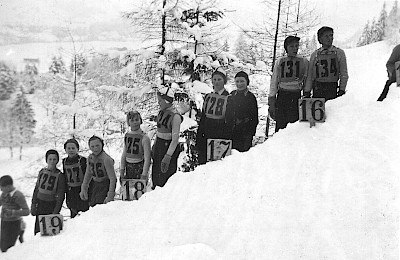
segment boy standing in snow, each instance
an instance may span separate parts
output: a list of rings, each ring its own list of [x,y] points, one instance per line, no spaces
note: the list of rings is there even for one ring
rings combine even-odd
[[[26,216],[29,215],[29,208],[25,199],[24,195],[13,186],[13,180],[11,176],[5,175],[0,178],[0,188],[2,192],[0,199],[0,206],[2,206],[1,215],[1,224],[0,247],[2,252],[6,252],[10,247],[14,246],[19,235],[22,244],[22,238],[23,232],[22,228],[23,224],[22,220],[22,216]]]
[[[83,181],[86,170],[87,161],[85,157],[83,157],[78,154],[79,148],[79,143],[74,139],[69,139],[64,143],[64,148],[68,156],[62,160],[64,175],[65,173],[67,187],[66,188],[66,200],[67,206],[70,210],[71,218],[73,218],[81,211],[88,211],[89,207],[88,201],[83,201],[79,196],[81,189],[81,185]]]
[[[227,82],[227,73],[220,67],[213,72],[211,77],[214,91],[211,93],[205,95],[202,111],[198,127],[196,141],[196,146],[198,153],[198,160],[199,164],[205,164],[207,160],[207,139],[230,139],[230,134],[227,130],[225,117],[228,97],[229,93],[224,87]]]
[[[40,170],[38,176],[34,191],[32,198],[31,214],[36,217],[34,232],[35,236],[40,231],[38,215],[59,214],[64,200],[65,186],[65,177],[61,171],[57,168],[57,164],[59,161],[59,153],[55,150],[51,149],[46,152],[45,156],[47,167]]]
[[[109,202],[114,200],[116,184],[116,176],[114,168],[114,160],[103,150],[104,144],[103,140],[99,137],[93,136],[88,140],[89,147],[92,152],[89,156],[87,160],[87,164],[86,171],[83,182],[81,188],[80,196],[82,200],[88,200],[88,189],[90,181],[93,179],[93,185],[92,192],[89,204],[92,207],[98,204],[105,204]]]
[[[153,189],[157,186],[163,187],[171,176],[177,171],[177,162],[180,151],[180,149],[178,145],[179,141],[180,126],[183,119],[173,104],[174,98],[174,89],[169,85],[165,85],[160,88],[157,93],[157,97],[160,110],[157,116],[157,126],[156,139],[152,149],[152,157],[153,161],[152,168],[152,175]]]
[[[252,145],[253,136],[255,135],[257,126],[259,121],[258,118],[258,107],[256,97],[247,89],[250,82],[248,74],[244,71],[240,71],[235,76],[235,82],[237,90],[232,91],[228,99],[226,118],[227,124],[232,130],[232,148],[242,152],[248,151]]]
[[[125,134],[124,141],[124,145],[123,152],[121,158],[120,179],[141,179],[148,180],[149,170],[151,158],[151,146],[149,137],[144,133],[140,127],[142,123],[142,117],[138,111],[130,111],[127,115],[127,122],[131,129],[132,130]]]
[[[276,122],[275,133],[282,129],[286,128],[287,124],[295,122],[299,120],[298,107],[298,100],[301,96],[301,92],[303,88],[307,74],[308,68],[308,60],[305,58],[297,56],[300,38],[295,36],[288,36],[284,42],[284,46],[287,56],[279,58],[276,62],[273,71],[273,73],[270,84],[270,88],[268,100],[269,110],[269,114]]]
[[[347,70],[347,63],[345,54],[343,50],[332,45],[333,41],[333,29],[329,27],[323,26],[317,31],[318,41],[323,46],[312,53],[310,60],[304,94],[305,97],[310,97],[311,89],[313,92],[313,98],[325,98],[325,100],[330,100],[345,94],[346,87],[349,76]]]

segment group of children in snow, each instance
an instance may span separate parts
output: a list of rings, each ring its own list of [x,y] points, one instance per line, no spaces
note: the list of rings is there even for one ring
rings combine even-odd
[[[66,194],[66,202],[72,217],[98,204],[107,203],[114,200],[117,179],[114,168],[114,160],[103,150],[104,144],[102,139],[93,135],[88,142],[91,153],[87,159],[78,154],[79,144],[74,138],[65,141],[64,148],[68,156],[62,160],[63,172],[58,169],[59,155],[56,150],[48,150],[45,155],[47,166],[40,170],[35,187],[30,212],[23,194],[14,188],[12,178],[7,175],[0,178],[1,195],[0,199],[1,213],[1,248],[3,252],[15,244],[18,237],[23,241],[23,222],[21,217],[30,213],[36,217],[34,233],[39,233],[38,215],[59,214]],[[305,58],[297,56],[300,37],[288,36],[283,43],[287,56],[279,58],[275,63],[269,91],[269,114],[276,122],[276,131],[285,128],[288,123],[297,121],[299,117],[298,108],[298,100],[302,97],[310,97],[312,91],[315,98],[332,99],[344,95],[348,79],[346,58],[343,50],[332,45],[333,37],[333,29],[325,26],[318,30],[317,35],[322,47],[311,54],[310,62]],[[124,146],[121,158],[120,181],[134,179],[147,181],[149,177],[149,170],[152,159],[152,178],[153,189],[157,186],[163,187],[171,176],[176,172],[178,156],[180,151],[178,144],[180,128],[183,119],[174,105],[174,89],[169,85],[164,85],[157,91],[157,97],[160,108],[156,121],[157,125],[156,139],[151,149],[150,138],[141,130],[142,118],[139,112],[133,110],[127,114],[127,122],[131,129],[124,137]],[[258,121],[258,108],[255,96],[248,90],[249,76],[242,70],[235,75],[235,82],[237,89],[230,93],[224,88],[227,81],[227,73],[221,68],[217,68],[212,75],[213,92],[205,95],[197,132],[196,143],[199,165],[208,161],[207,148],[210,140],[232,140],[232,148],[242,152],[250,149]]]

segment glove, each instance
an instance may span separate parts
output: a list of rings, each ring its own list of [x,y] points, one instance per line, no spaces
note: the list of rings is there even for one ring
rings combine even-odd
[[[87,188],[82,187],[81,190],[80,194],[79,195],[82,200],[88,200],[88,193]]]
[[[270,116],[273,120],[275,120],[276,110],[276,98],[275,96],[271,96],[269,97],[268,98],[268,103],[269,107],[268,111]]]
[[[115,196],[115,192],[109,192],[108,191],[107,196],[104,201],[103,203],[106,204],[111,201],[113,201]]]
[[[170,162],[171,158],[171,156],[167,154],[166,153],[161,162],[161,171],[162,173],[166,173],[169,167]]]
[[[307,91],[306,93],[306,90],[303,94],[303,98],[310,98],[311,96],[311,92]]]
[[[339,97],[345,94],[345,91],[343,90],[339,90],[337,93],[337,97]]]

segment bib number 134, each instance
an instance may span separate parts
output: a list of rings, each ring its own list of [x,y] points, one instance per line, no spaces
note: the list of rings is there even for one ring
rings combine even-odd
[[[303,99],[299,99],[299,121],[317,122],[322,123],[320,122],[325,122],[325,99],[323,98],[301,98]]]

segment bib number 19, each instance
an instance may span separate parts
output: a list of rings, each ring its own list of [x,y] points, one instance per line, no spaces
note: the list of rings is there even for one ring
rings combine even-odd
[[[59,234],[63,227],[63,216],[60,214],[51,214],[47,215],[39,215],[39,220],[40,232],[42,236],[51,236]]]

